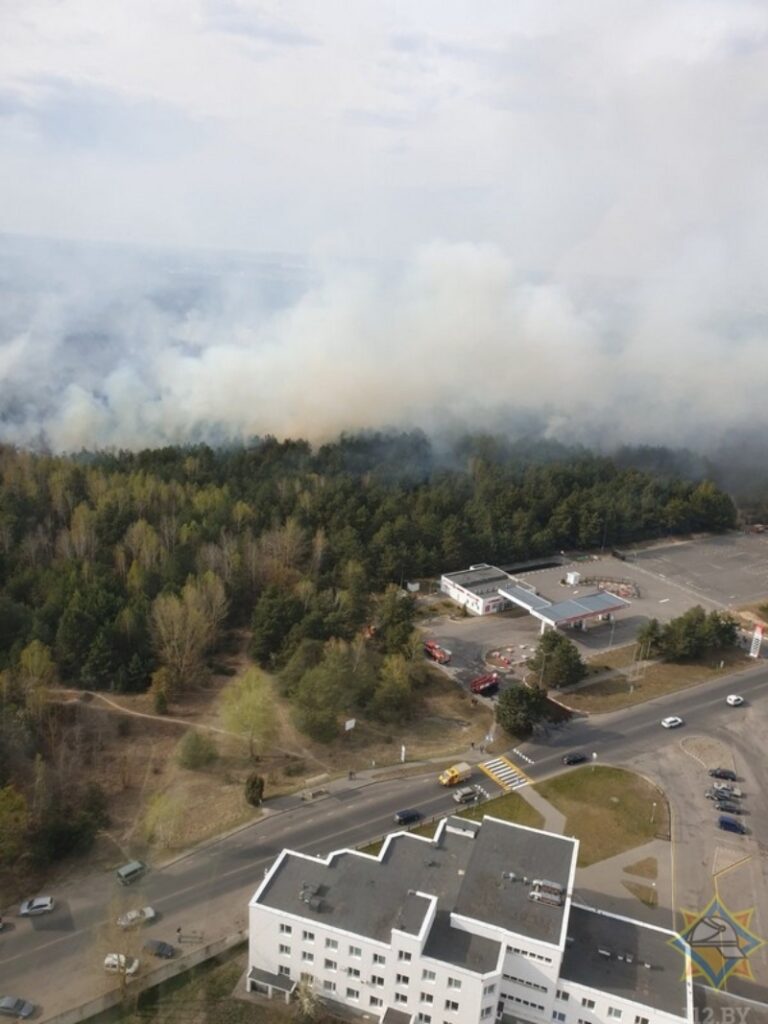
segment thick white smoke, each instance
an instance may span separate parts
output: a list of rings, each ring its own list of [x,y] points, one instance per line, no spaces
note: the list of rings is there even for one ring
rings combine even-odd
[[[729,430],[765,426],[762,362],[766,348],[766,318],[725,305],[717,265],[668,267],[664,278],[638,285],[619,279],[586,280],[569,271],[547,280],[527,280],[500,248],[489,245],[435,243],[420,248],[406,265],[351,270],[331,265],[297,270],[262,261],[185,266],[175,257],[80,246],[54,252],[5,239],[5,305],[0,342],[0,438],[26,446],[42,442],[57,450],[240,438],[268,433],[322,440],[348,429],[398,427],[494,429],[534,418],[551,437],[610,445],[623,441],[707,447]]]

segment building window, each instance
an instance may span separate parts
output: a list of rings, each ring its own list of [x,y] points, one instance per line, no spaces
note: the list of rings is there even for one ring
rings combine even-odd
[[[336,986],[335,982],[328,980],[323,981],[323,987],[325,991],[336,992]]]
[[[292,934],[292,926],[287,924],[281,923],[279,927],[280,934],[285,934],[289,935]]]
[[[459,1008],[459,1003],[455,1001],[451,1000],[445,1000],[445,1009],[450,1012],[458,1012]]]
[[[492,1006],[487,1006],[482,1009],[481,1014],[481,1019],[489,1016],[493,1013],[494,1007]]]
[[[426,969],[422,971],[422,980],[430,982],[434,982],[436,978],[436,974],[434,971]]]
[[[614,1019],[620,1019],[622,1016],[622,1010],[618,1008],[608,1006],[608,1017]]]
[[[300,975],[300,980],[309,984],[314,984],[314,975],[310,973],[306,972],[302,972]]]
[[[495,983],[484,986],[483,991],[483,995],[484,997],[492,994],[496,991],[496,987]]]
[[[279,944],[279,955],[291,955],[291,947],[285,944]]]
[[[347,972],[351,977],[360,978],[360,970],[352,967],[348,967]]]
[[[369,1005],[372,1007],[381,1007],[383,1004],[383,1000],[380,998],[372,995],[369,999]]]
[[[324,965],[325,969],[335,971],[337,970],[337,962],[333,960],[325,958]]]
[[[396,992],[393,1000],[397,1003],[407,1003],[407,995],[402,993]]]
[[[350,999],[357,1000],[359,999],[359,990],[352,988],[348,987],[346,990],[346,997]]]
[[[559,1022],[565,1022],[566,1018],[566,1013],[559,1011],[553,1011],[553,1020]]]
[[[349,954],[351,957],[360,958],[362,955],[362,950],[360,947],[349,945]]]
[[[417,1019],[420,1024],[431,1024],[432,1019],[431,1015],[423,1012],[419,1012]]]
[[[307,930],[302,931],[302,937],[304,941],[309,942],[314,942],[315,938],[315,934]]]
[[[325,948],[331,950],[338,950],[338,941],[330,938],[325,938]]]
[[[420,1001],[426,1003],[432,1004],[434,1000],[433,994],[429,993],[422,992],[420,995]]]
[[[639,1015],[635,1015],[635,1024],[649,1024],[649,1019]]]
[[[448,980],[448,988],[453,989],[460,990],[462,986],[461,980],[455,978],[449,977]]]
[[[586,998],[582,998],[581,1005],[586,1008],[591,1009],[595,1009],[595,1001],[584,997]]]
[[[314,954],[310,952],[306,951],[302,951],[302,961],[309,962],[314,962]]]
[[[374,953],[372,958],[374,964],[385,965],[386,963],[386,959],[384,955],[376,953]]]
[[[563,1001],[568,1001],[570,997],[568,992],[561,990],[556,990],[556,998]]]
[[[396,984],[403,985],[408,985],[410,980],[408,976],[398,973],[396,976]]]
[[[279,965],[278,970],[278,975],[283,975],[290,976],[290,970],[289,966],[285,965]]]
[[[372,975],[370,980],[370,984],[377,987],[384,987],[384,978],[380,976]]]
[[[398,951],[398,961],[404,961],[409,962],[412,960],[412,956],[410,952],[402,950]]]

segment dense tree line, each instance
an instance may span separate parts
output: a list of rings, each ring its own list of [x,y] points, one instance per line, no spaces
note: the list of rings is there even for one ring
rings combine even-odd
[[[695,606],[662,626],[656,618],[652,619],[638,631],[637,639],[645,657],[662,657],[669,661],[681,661],[694,660],[712,652],[721,651],[736,645],[738,638],[738,629],[736,621],[730,614],[717,611],[706,613],[701,606]]]
[[[485,437],[465,439],[439,456],[422,434],[346,438],[313,450],[307,442],[268,439],[219,451],[203,446],[59,457],[0,448],[0,668],[18,669],[21,652],[35,640],[46,649],[61,680],[88,688],[144,689],[154,676],[157,687],[170,693],[201,678],[227,627],[254,625],[253,654],[261,663],[284,663],[304,640],[350,642],[372,617],[371,596],[390,584],[483,560],[503,562],[550,554],[563,548],[609,546],[660,534],[729,528],[736,517],[731,500],[708,482],[693,483],[617,467],[610,460],[541,443],[528,448]]]

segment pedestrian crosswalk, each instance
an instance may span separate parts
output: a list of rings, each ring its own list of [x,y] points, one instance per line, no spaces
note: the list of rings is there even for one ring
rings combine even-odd
[[[509,791],[519,788],[528,784],[530,780],[523,770],[517,766],[506,757],[498,757],[478,765],[478,767],[503,789]]]
[[[534,760],[517,748],[513,748],[513,752],[516,756],[524,761],[529,764],[534,764]]]

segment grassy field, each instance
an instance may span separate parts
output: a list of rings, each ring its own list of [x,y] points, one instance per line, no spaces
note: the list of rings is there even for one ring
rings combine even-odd
[[[586,866],[646,843],[658,833],[667,834],[669,827],[669,808],[664,794],[640,776],[622,769],[599,766],[586,766],[537,785],[536,790],[566,816],[565,833],[580,839],[579,866]]]
[[[714,657],[706,663],[688,664],[676,664],[664,662],[654,662],[641,669],[634,680],[625,674],[620,673],[570,692],[564,692],[558,696],[569,707],[578,712],[598,713],[616,710],[640,703],[705,682],[747,666],[751,662],[742,651],[731,651]],[[720,668],[721,660],[725,665]]]

